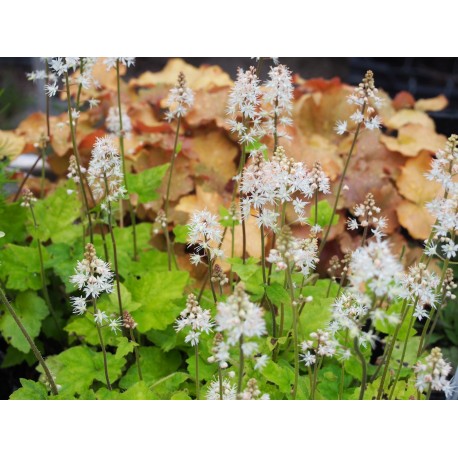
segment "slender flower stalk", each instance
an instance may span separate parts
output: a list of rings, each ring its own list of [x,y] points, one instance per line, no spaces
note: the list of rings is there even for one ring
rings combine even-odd
[[[127,176],[125,160],[124,136],[128,133],[131,127],[129,118],[123,113],[121,102],[120,75],[120,66],[123,62],[122,58],[117,57],[116,62],[117,93],[117,103],[118,105],[117,110],[119,126],[116,133],[118,135],[120,148],[122,168],[124,179],[124,186],[126,190],[126,194],[128,195],[129,209],[132,227],[133,245],[133,259],[138,260],[138,253],[136,231],[136,217],[135,210],[130,199],[127,180]],[[125,61],[127,65],[134,65],[133,60]],[[120,203],[120,207],[122,210],[122,203]]]
[[[299,353],[298,330],[298,318],[297,303],[295,299],[294,286],[292,280],[291,274],[291,270],[290,266],[287,266],[286,273],[290,294],[291,298],[291,302],[293,319],[293,335],[294,357],[294,382],[293,386],[292,395],[293,400],[295,400],[297,395],[297,390],[299,378]]]
[[[196,395],[196,399],[199,400],[200,396],[199,361],[199,355],[198,346],[199,348],[200,335],[204,332],[208,334],[213,330],[214,323],[211,319],[209,310],[202,309],[197,300],[196,296],[193,294],[189,294],[187,298],[185,309],[181,312],[180,316],[175,323],[175,328],[176,332],[179,332],[186,328],[190,328],[186,337],[185,338],[185,342],[191,344],[195,349],[195,373]]]
[[[95,322],[96,327],[101,348],[103,356],[104,369],[105,377],[108,388],[111,392],[112,388],[109,376],[108,367],[107,354],[101,330],[101,325],[97,317],[101,316],[101,312],[97,307],[97,302],[95,297],[92,297],[92,302],[94,313],[94,317],[96,317]]]
[[[216,360],[225,362],[229,357],[229,349],[234,346],[238,346],[239,359],[238,382],[237,392],[241,394],[245,369],[245,359],[250,356],[256,353],[258,346],[257,342],[248,340],[250,339],[263,336],[266,332],[266,326],[263,316],[264,311],[256,304],[250,301],[248,294],[244,290],[244,283],[238,283],[232,295],[228,297],[226,301],[217,303],[217,312],[216,319],[217,331],[224,333],[227,341],[220,348],[222,354]]]
[[[337,208],[346,175],[358,138],[361,128],[364,127],[369,130],[379,129],[381,121],[378,115],[374,115],[375,109],[381,106],[381,98],[377,95],[378,91],[375,86],[373,72],[369,70],[366,74],[362,81],[352,94],[348,98],[348,103],[352,105],[356,105],[357,109],[350,119],[356,126],[350,150],[347,156],[339,183],[330,219],[320,245],[319,251],[319,255],[322,253],[328,237]],[[339,121],[336,127],[337,134],[342,135],[347,131],[347,121]]]
[[[73,110],[71,105],[71,101],[70,84],[69,79],[68,72],[65,72],[65,81],[67,100],[67,108],[68,112],[70,129],[71,133],[71,137],[73,149],[73,153],[75,157],[79,178],[81,193],[83,200],[84,211],[85,211],[88,223],[91,244],[93,241],[93,231],[89,205],[85,186],[84,185],[84,178],[81,169],[81,163],[78,149],[76,139],[75,125],[73,117]]]
[[[102,199],[101,207],[107,214],[109,230],[113,249],[113,259],[117,289],[117,293],[119,309],[119,315],[123,316],[122,298],[121,294],[117,247],[113,227],[112,218],[113,214],[112,209],[112,203],[117,201],[124,196],[126,192],[123,183],[123,174],[121,170],[121,166],[119,154],[111,138],[106,136],[96,140],[92,153],[91,159],[88,170],[88,182],[96,199]]]
[[[87,313],[88,302],[92,305],[94,321],[96,327],[103,356],[105,374],[107,386],[111,391],[111,385],[109,377],[107,355],[102,333],[101,328],[107,325],[116,334],[122,325],[122,315],[117,318],[109,318],[106,313],[98,308],[97,299],[104,292],[111,293],[113,289],[113,273],[108,263],[103,261],[97,257],[96,250],[92,244],[87,244],[86,247],[83,261],[78,261],[74,275],[70,277],[70,282],[81,291],[84,295],[71,298],[73,313],[77,315],[83,315]]]
[[[291,112],[292,114],[293,87],[291,75],[291,71],[284,65],[280,65],[271,68],[268,74],[269,78],[265,85],[265,91],[263,95],[263,102],[266,108],[261,114],[266,120],[263,125],[266,133],[272,135],[274,139],[274,147],[273,151],[277,150],[279,138],[291,139],[282,128],[292,125]]]
[[[40,266],[40,271],[43,295],[46,302],[48,308],[54,321],[57,330],[60,334],[60,328],[57,316],[51,301],[49,295],[46,283],[46,275],[45,273],[43,257],[41,241],[38,235],[38,225],[33,207],[37,199],[33,195],[31,191],[27,188],[24,188],[23,193],[23,200],[21,206],[25,207],[30,209],[34,226],[35,233],[35,237],[37,244]]]
[[[139,381],[142,381],[143,379],[140,360],[139,350],[138,345],[135,338],[134,330],[137,326],[136,322],[128,311],[124,311],[123,316],[123,324],[124,328],[129,330],[130,338],[134,345],[135,345],[134,350]]]
[[[14,309],[8,300],[2,288],[0,288],[0,299],[1,303],[5,306],[11,315],[21,331],[23,335],[29,344],[37,360],[42,367],[51,389],[52,395],[58,395],[58,390],[53,377],[47,365],[35,343],[22,323],[19,317],[16,313]]]
[[[187,86],[185,76],[181,71],[178,76],[178,82],[176,86],[170,90],[169,96],[167,101],[168,111],[166,116],[167,121],[171,122],[176,119],[177,121],[174,143],[167,185],[164,207],[165,217],[168,223],[169,217],[170,194],[173,172],[176,159],[179,152],[179,133],[182,119],[193,105],[194,101],[194,92]],[[167,242],[168,258],[168,267],[170,272],[172,266],[172,259],[176,263],[173,247],[168,237],[166,238]]]

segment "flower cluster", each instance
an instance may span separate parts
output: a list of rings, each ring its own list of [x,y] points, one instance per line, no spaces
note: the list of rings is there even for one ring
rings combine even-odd
[[[221,287],[228,283],[230,281],[229,280],[223,270],[219,264],[215,264],[213,268],[213,270],[211,280],[213,283],[217,283]]]
[[[373,71],[368,70],[362,81],[354,91],[347,99],[348,103],[356,106],[356,111],[350,116],[350,120],[354,125],[359,126],[364,125],[366,129],[370,130],[379,129],[381,124],[381,120],[379,116],[375,114],[375,109],[380,108],[382,104],[382,99],[377,95],[379,90],[375,87]],[[342,121],[337,121],[335,129],[338,135],[342,135],[348,131],[348,123],[347,119]]]
[[[253,157],[251,163],[244,169],[240,189],[242,196],[241,208],[242,218],[246,219],[253,208],[255,210],[258,224],[276,231],[278,213],[272,209],[286,202],[292,201],[294,209],[301,223],[306,221],[304,208],[308,202],[303,199],[309,199],[317,192],[329,193],[329,180],[318,164],[310,172],[302,162],[295,162],[286,156],[284,147],[278,146],[271,160],[265,160],[261,152],[257,152]]]
[[[361,293],[355,289],[348,289],[337,297],[332,305],[332,320],[327,329],[334,334],[338,331],[345,329],[349,331],[351,336],[360,336],[361,330],[360,320],[368,315],[371,304],[371,300],[369,296]]]
[[[71,155],[69,159],[69,165],[68,169],[67,178],[73,180],[76,184],[80,183],[80,176],[78,172],[78,166],[76,158],[74,155]],[[81,175],[82,174],[86,173],[86,169],[84,167],[80,166]]]
[[[33,205],[37,200],[32,193],[29,188],[25,187],[24,187],[22,191],[22,201],[20,205],[23,207],[29,208],[33,206]]]
[[[446,380],[452,369],[451,365],[444,360],[440,348],[436,347],[431,350],[430,355],[426,357],[425,362],[418,362],[414,368],[414,370],[417,375],[416,383],[415,385],[418,390],[422,392],[429,391],[430,389],[438,391],[443,391],[447,394],[451,394],[452,387],[449,380]]]
[[[285,131],[279,128],[279,126],[289,126],[293,123],[291,117],[293,94],[293,85],[291,79],[291,71],[284,65],[279,65],[271,68],[268,74],[269,78],[265,85],[265,92],[262,99],[267,108],[262,112],[262,116],[266,119],[263,126],[267,134],[273,135],[279,137],[290,138]]]
[[[138,324],[131,315],[128,311],[124,311],[123,314],[123,326],[127,329],[134,329],[136,328]]]
[[[356,218],[349,218],[347,224],[349,230],[358,230],[360,227],[365,229],[371,226],[373,226],[372,232],[378,240],[383,237],[383,231],[387,225],[387,221],[385,217],[377,217],[381,210],[375,203],[374,196],[368,192],[363,203],[355,205],[353,209],[353,213]]]
[[[132,130],[132,126],[130,118],[125,111],[121,108],[122,116],[122,130],[121,126],[118,107],[110,107],[106,120],[106,124],[108,131],[112,133],[118,137],[122,136],[125,137],[129,135]]]
[[[180,317],[175,322],[175,328],[176,332],[179,332],[185,328],[189,327],[190,328],[186,337],[184,342],[189,343],[193,346],[198,345],[200,336],[202,332],[209,333],[214,325],[211,319],[210,311],[201,308],[194,294],[189,294],[186,303],[186,308],[180,313]]]
[[[113,68],[116,68],[118,61],[120,65],[123,65],[127,67],[134,66],[135,64],[135,57],[109,57],[105,59],[104,59],[103,63],[105,64],[107,72]]]
[[[56,95],[59,89],[60,79],[68,77],[69,84],[76,84],[87,90],[93,87],[99,87],[99,83],[94,77],[93,72],[93,68],[98,58],[84,57],[79,58],[75,57],[67,57],[65,58],[59,57],[48,59],[49,67],[51,71],[48,76],[48,82],[45,86],[45,91],[48,96],[52,97]],[[70,72],[74,72],[71,76]]]
[[[458,228],[458,183],[454,179],[458,169],[457,158],[458,160],[458,135],[452,135],[448,140],[444,150],[441,150],[436,153],[436,159],[433,159],[431,170],[426,175],[428,179],[438,182],[443,186],[445,193],[443,197],[439,197],[426,204],[428,211],[436,218],[436,222],[433,226],[433,236],[426,245],[425,254],[428,256],[438,255],[437,250],[437,245],[441,243],[441,249],[445,257],[449,259],[454,258],[458,252],[458,244],[455,243],[455,234]]]
[[[458,183],[454,179],[454,178],[458,172],[458,135],[454,134],[448,138],[444,149],[436,152],[435,157],[432,161],[431,166],[431,170],[425,174],[426,178],[431,181],[435,181],[441,184],[445,190],[454,195],[458,194]]]
[[[194,212],[188,225],[188,239],[189,245],[197,245],[197,253],[191,254],[191,263],[195,265],[200,264],[203,255],[199,254],[202,250],[211,259],[222,256],[223,253],[219,246],[222,239],[222,228],[218,221],[217,216],[204,209],[203,211]]]
[[[241,337],[260,337],[266,333],[266,325],[263,316],[263,310],[256,304],[250,301],[248,294],[244,291],[244,287],[243,283],[238,283],[235,288],[233,294],[227,298],[226,302],[218,302],[217,309],[216,322],[218,331],[226,333],[227,341],[230,345],[236,345]],[[253,354],[256,350],[252,344],[258,345],[253,342],[245,342],[243,350],[245,354]]]
[[[208,363],[213,363],[218,362],[219,367],[222,369],[226,369],[228,366],[228,362],[230,355],[230,346],[224,339],[223,335],[219,331],[215,334],[213,346],[211,350],[212,355],[208,359]]]
[[[87,298],[98,298],[102,292],[112,293],[113,287],[113,272],[111,271],[110,264],[97,257],[95,248],[92,244],[88,243],[85,250],[83,261],[78,261],[75,270],[75,274],[70,277],[70,282],[86,295],[82,298],[72,298],[74,305],[74,313],[83,314],[86,310],[85,304]],[[82,301],[79,299],[84,299],[84,306]]]
[[[167,220],[165,212],[163,209],[159,209],[156,216],[155,221],[154,219],[153,232],[155,234],[159,234],[160,232],[164,232],[167,228]]]
[[[260,113],[261,93],[260,82],[254,67],[250,67],[248,71],[238,68],[237,77],[228,99],[227,114],[233,118],[228,121],[232,133],[237,133],[240,143],[254,143],[255,139],[263,133],[261,126],[262,117]],[[238,120],[241,116],[242,120]]]
[[[88,178],[88,182],[96,199],[103,199],[102,208],[107,209],[108,203],[116,201],[123,197],[126,193],[124,186],[123,175],[120,157],[117,149],[109,136],[105,136],[97,139],[93,148],[90,162],[87,174]]]
[[[315,332],[310,333],[311,340],[303,341],[300,346],[302,352],[300,355],[301,360],[305,363],[306,366],[311,366],[315,364],[317,357],[322,357],[326,356],[330,357],[334,356],[336,352],[337,342],[331,338],[330,333],[319,329]]]
[[[267,394],[262,394],[262,393],[259,389],[257,380],[254,378],[252,378],[248,380],[247,385],[245,389],[240,395],[240,399],[245,400],[269,400],[270,398],[271,397]]]
[[[453,269],[447,267],[445,274],[442,286],[442,290],[443,300],[441,306],[444,307],[448,300],[455,300],[457,296],[451,292],[456,289],[457,285],[454,281],[454,274]]]
[[[81,291],[85,294],[82,296],[71,298],[73,313],[79,315],[83,315],[87,310],[87,301],[92,299],[94,307],[94,321],[99,326],[107,325],[116,335],[123,323],[122,317],[114,318],[109,318],[105,312],[98,309],[95,300],[104,292],[111,293],[113,289],[113,279],[114,275],[109,264],[97,257],[95,247],[89,243],[86,247],[83,260],[77,262],[74,275],[70,277],[70,282]]]
[[[178,81],[177,85],[170,90],[169,95],[167,102],[168,110],[166,114],[166,119],[170,122],[174,120],[185,116],[189,110],[193,106],[194,100],[194,93],[186,84],[186,79],[184,74],[180,72],[178,77]]]
[[[275,265],[277,270],[296,269],[300,271],[302,275],[307,276],[314,270],[318,259],[317,253],[318,249],[317,239],[313,237],[306,239],[299,239],[292,236],[289,226],[284,226],[278,238],[275,250],[271,249],[266,261]]]
[[[220,388],[220,384],[218,379],[212,381],[206,395],[206,400],[220,400],[222,397],[222,400],[237,400],[237,389],[235,385],[231,383],[231,381],[227,378],[222,379],[222,391]],[[223,392],[221,396],[221,391]]]
[[[440,283],[440,280],[435,273],[428,270],[426,264],[420,263],[409,267],[409,272],[402,275],[401,281],[402,289],[400,293],[400,297],[407,299],[409,304],[415,306],[414,316],[420,320],[428,317],[428,312],[424,307],[429,306],[436,308],[436,303],[438,299],[437,292],[437,288]]]
[[[375,296],[380,298],[384,296],[390,299],[397,297],[400,291],[398,284],[403,268],[397,257],[393,255],[391,250],[387,241],[377,240],[370,240],[368,244],[357,249],[352,255],[350,265],[350,271],[348,278],[352,287],[361,292],[372,292]]]

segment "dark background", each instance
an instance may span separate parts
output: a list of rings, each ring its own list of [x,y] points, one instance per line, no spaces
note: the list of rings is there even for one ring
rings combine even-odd
[[[330,78],[337,76],[349,84],[358,84],[366,70],[371,69],[375,72],[376,86],[386,91],[392,96],[402,90],[409,91],[416,99],[433,97],[443,93],[451,102],[445,111],[430,114],[435,119],[438,132],[448,136],[456,130],[455,122],[458,118],[458,58],[367,58],[312,58],[290,57],[278,59],[293,71],[305,78],[323,77]],[[43,97],[37,97],[41,88],[26,80],[25,73],[43,67],[38,58],[0,58],[0,89],[6,89],[0,99],[0,129],[12,129],[28,114],[38,110],[43,110]],[[195,66],[205,63],[219,65],[235,79],[237,67],[246,68],[256,63],[252,58],[193,57],[184,59]],[[158,58],[137,58],[135,66],[129,69],[129,76],[137,75],[147,70],[158,71],[164,67],[169,58],[162,57]]]

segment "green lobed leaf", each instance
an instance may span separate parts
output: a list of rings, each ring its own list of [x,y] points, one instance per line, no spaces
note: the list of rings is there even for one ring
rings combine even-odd
[[[190,398],[186,391],[179,391],[172,395],[170,399],[171,400],[191,400],[191,396]]]
[[[138,203],[147,203],[157,199],[159,195],[156,191],[160,186],[169,166],[169,163],[150,168],[136,174],[128,173],[126,177],[129,191],[138,194]]]
[[[94,346],[98,346],[100,342],[96,326],[95,327],[94,319],[88,314],[81,316],[72,316],[68,322],[64,329],[72,339],[69,341],[78,340]],[[115,345],[116,337],[108,327],[103,327],[101,331],[105,345]]]
[[[35,339],[40,333],[42,321],[48,316],[49,312],[44,300],[32,291],[26,291],[18,294],[12,305],[15,311],[31,338]],[[5,340],[23,353],[28,353],[30,350],[30,346],[16,323],[10,313],[6,311],[0,318],[0,329]]]
[[[136,263],[133,259],[133,245],[132,226],[122,228],[118,227],[114,228],[114,235],[116,243],[119,272],[122,277],[126,277],[131,271]],[[151,236],[152,223],[141,223],[136,225],[137,247],[148,247]],[[102,237],[99,235],[94,235],[94,244],[98,256],[105,259]],[[111,237],[107,234],[106,241],[110,264],[113,266],[113,251]]]
[[[125,337],[120,337],[118,340],[117,344],[117,348],[115,356],[116,359],[119,359],[134,351],[135,347],[139,346],[138,345],[137,343],[129,340]]]
[[[226,207],[220,205],[219,210],[219,214],[220,218],[219,221],[221,226],[231,228],[240,224],[240,221],[237,219],[232,217],[229,211]]]
[[[37,247],[29,247],[10,244],[6,244],[0,252],[0,263],[2,267],[0,271],[0,278],[6,282],[6,288],[20,291],[33,290],[39,290],[42,286],[41,280],[39,256]],[[48,260],[47,252],[43,249],[43,257],[45,262]]]
[[[60,395],[65,397],[72,396],[76,393],[82,394],[86,392],[91,386],[96,381],[106,384],[102,352],[96,352],[88,347],[80,345],[75,347],[70,348],[57,355],[48,357],[46,361],[49,368],[55,378],[56,384],[61,385]],[[108,374],[112,385],[121,376],[122,370],[125,363],[125,358],[116,359],[114,355],[107,351]],[[43,372],[41,365],[36,368],[41,372]]]
[[[173,395],[179,393],[174,393],[179,389],[180,385],[184,382],[189,378],[188,374],[181,372],[175,372],[157,381],[149,387],[154,394],[155,399],[160,399],[167,400],[173,398]]]
[[[104,387],[98,390],[96,394],[97,399],[102,400],[151,400],[155,399],[154,395],[147,385],[144,381],[139,381],[131,386],[130,388],[123,392],[120,392],[116,390],[111,391]]]
[[[76,240],[71,245],[64,243],[53,243],[45,247],[49,257],[44,267],[48,269],[52,268],[57,275],[65,285],[66,292],[71,292],[75,290],[75,287],[69,281],[70,276],[74,274],[77,259],[81,258],[84,250],[82,240]]]
[[[55,192],[44,199],[38,200],[34,207],[34,211],[38,227],[35,229],[30,221],[31,226],[30,233],[42,241],[45,242],[49,239],[56,243],[69,243],[81,236],[81,226],[73,224],[81,215],[81,205],[76,192],[73,192],[65,186],[57,188]]]
[[[30,380],[22,378],[20,380],[22,387],[18,389],[12,393],[9,399],[12,400],[44,400],[48,399],[48,391],[44,384]]]
[[[273,304],[280,306],[283,302],[283,304],[287,305],[291,304],[291,299],[290,295],[286,289],[281,285],[277,283],[273,283],[266,287],[266,292],[268,297]]]
[[[155,347],[140,347],[139,349],[142,374],[144,382],[149,385],[170,374],[177,370],[181,363],[181,359],[180,354],[176,351],[172,351],[166,354]],[[133,385],[138,381],[138,374],[136,365],[134,363],[121,380],[119,384],[121,388],[127,389]]]
[[[309,224],[313,226],[313,225],[317,224],[322,227],[327,227],[330,221],[332,213],[332,208],[327,200],[323,200],[318,203],[318,218],[315,222],[315,210],[316,206],[313,204],[310,211]],[[331,226],[337,225],[339,218],[339,214],[335,214],[332,220]]]
[[[188,226],[186,225],[181,225],[177,224],[173,229],[173,232],[175,236],[174,242],[179,243],[185,244],[187,243],[188,235]]]
[[[142,332],[146,332],[152,329],[160,330],[164,330],[169,324],[173,323],[181,311],[181,307],[173,301],[182,298],[184,288],[188,281],[189,273],[181,271],[172,271],[156,272],[146,272],[140,276],[131,276],[127,279],[126,284],[127,288],[131,291],[133,300],[142,304],[140,308],[131,313],[138,324],[138,329]]]
[[[210,364],[206,359],[199,355],[199,380],[203,380],[207,381],[212,379],[215,374],[217,370],[217,366],[214,364]],[[193,380],[195,380],[196,366],[196,358],[194,354],[186,360],[188,373],[189,373]]]
[[[277,385],[280,390],[283,394],[289,395],[291,392],[291,379],[289,371],[284,367],[282,367],[278,364],[270,360],[269,360],[266,366],[262,370],[262,375],[269,381]]]
[[[25,239],[27,234],[26,227],[26,223],[28,215],[27,209],[21,206],[19,202],[7,204],[0,202],[0,217],[1,231],[5,234],[0,240],[0,246],[1,246],[7,243],[16,242],[23,242]]]

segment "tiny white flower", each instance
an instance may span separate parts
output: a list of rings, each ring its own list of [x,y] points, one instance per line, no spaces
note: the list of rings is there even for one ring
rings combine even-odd
[[[347,121],[337,121],[334,129],[338,135],[343,135],[346,131],[347,133]]]

